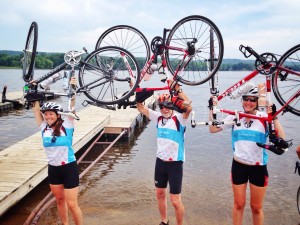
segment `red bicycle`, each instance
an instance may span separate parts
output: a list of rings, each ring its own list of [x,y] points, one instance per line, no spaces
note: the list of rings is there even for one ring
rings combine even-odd
[[[136,92],[166,90],[170,90],[168,85],[160,87],[151,87],[141,88],[140,84],[144,80],[149,80],[155,70],[161,75],[161,81],[164,82],[170,79],[175,80],[180,83],[193,86],[203,84],[212,78],[216,73],[221,65],[224,49],[223,40],[220,32],[216,25],[210,20],[204,16],[193,15],[182,19],[171,29],[163,29],[163,37],[154,37],[150,46],[144,34],[137,29],[127,25],[120,25],[110,28],[103,33],[98,40],[96,45],[96,49],[108,46],[116,46],[121,47],[129,51],[135,57],[138,62],[141,72],[136,78],[139,82],[139,87],[134,90]],[[135,104],[135,102],[129,102],[127,98],[120,96],[112,83],[103,84],[103,89],[110,91],[103,93],[102,104],[117,104],[125,106]],[[130,92],[131,88],[130,83],[122,82]],[[153,54],[150,57],[150,48]]]
[[[213,107],[213,121],[207,122],[195,122],[194,113],[192,113],[192,127],[199,125],[220,125],[225,123],[217,118],[217,113],[224,113],[232,115],[236,115],[236,119],[234,123],[238,124],[241,117],[246,117],[265,121],[268,125],[270,135],[269,137],[271,144],[263,147],[268,148],[277,154],[281,154],[292,144],[283,140],[277,139],[272,124],[273,119],[281,113],[291,112],[295,115],[300,116],[300,45],[295,46],[282,55],[280,59],[277,61],[276,56],[271,53],[265,53],[260,55],[254,51],[251,47],[247,47],[240,45],[239,49],[244,55],[247,58],[253,55],[256,59],[255,64],[256,70],[252,72],[244,78],[234,84],[220,94],[216,91],[211,94],[215,95],[219,103],[226,97],[237,98],[236,94],[242,95],[243,91],[248,92],[244,89],[250,83],[248,82],[259,74],[265,75],[266,95],[266,99],[264,107],[267,107],[271,101],[271,91],[272,89],[277,101],[281,104],[280,108],[273,107],[272,112],[265,117],[261,117],[240,112],[236,110],[231,110],[220,108],[213,106],[211,101],[209,107]],[[211,89],[216,90],[217,88],[214,81]],[[216,79],[214,76],[212,79]]]

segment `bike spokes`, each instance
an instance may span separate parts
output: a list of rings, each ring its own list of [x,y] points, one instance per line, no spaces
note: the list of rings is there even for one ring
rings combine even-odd
[[[131,96],[138,84],[140,70],[134,57],[130,53],[123,49],[116,47],[103,47],[92,52],[85,61],[84,65],[83,65],[79,75],[79,80],[81,88],[80,91],[84,92],[85,95],[92,100],[100,104],[114,104],[119,103]]]
[[[279,66],[277,70],[274,74],[272,78],[272,83],[274,94],[276,98],[281,105],[288,104],[287,111],[289,111],[296,115],[300,116],[300,44],[291,49],[286,52],[280,59],[278,64]]]
[[[185,61],[187,64],[183,63],[181,67],[182,72],[179,75],[181,82],[190,85],[199,85],[209,80],[218,70],[222,61],[224,48],[221,34],[217,27],[213,22],[206,18],[201,16],[192,16],[181,19],[171,30],[167,39],[167,46],[171,46],[187,50],[184,53],[170,48],[166,53],[167,64],[172,74],[175,74],[185,54],[187,54]],[[214,62],[208,64],[207,62]]]

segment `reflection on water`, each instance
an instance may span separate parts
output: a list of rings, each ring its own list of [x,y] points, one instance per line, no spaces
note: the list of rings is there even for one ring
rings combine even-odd
[[[136,133],[136,139],[130,144],[119,143],[110,150],[104,157],[81,181],[79,203],[84,215],[84,224],[95,225],[104,224],[133,225],[146,224],[152,225],[160,222],[155,195],[153,180],[154,165],[155,161],[156,129],[150,122],[141,133]],[[230,172],[232,157],[230,138],[230,131],[226,131],[216,134],[210,134],[207,127],[200,127],[194,128],[188,127],[186,134],[186,160],[184,164],[183,199],[186,211],[184,224],[210,225],[231,224],[231,209],[233,200],[230,179]],[[299,176],[293,173],[296,160],[295,146],[300,144],[300,138],[297,129],[299,125],[299,117],[287,114],[280,120],[284,125],[287,137],[294,140],[294,145],[282,157],[269,152],[269,185],[264,203],[265,225],[298,225],[299,219],[296,204],[296,194],[299,184]],[[21,140],[26,135],[25,129],[35,133],[34,128],[26,122],[33,120],[31,113],[24,111],[19,114],[10,114],[4,119],[0,117],[1,124],[0,129],[1,136],[7,136],[8,130],[14,128],[16,122],[21,124],[21,128],[15,129],[13,133],[19,134]],[[193,88],[183,87],[192,100],[197,115],[204,114],[207,108],[208,90],[208,84]],[[35,202],[23,204],[18,210],[14,209],[9,215],[2,218],[0,224],[16,224],[13,218],[17,215],[25,220],[29,205],[32,209],[39,201],[35,197]],[[54,206],[42,216],[40,224],[53,224],[59,220]],[[238,73],[221,73],[219,80],[223,90],[227,83],[232,83],[240,77]],[[247,225],[252,224],[251,214],[249,204],[249,195],[247,201],[243,224]],[[168,200],[170,224],[175,224],[175,216],[170,201]],[[103,146],[97,146],[93,151],[91,158],[95,157],[103,150]],[[6,120],[6,128],[2,130],[2,124]],[[38,191],[34,191],[33,196],[39,195]],[[42,190],[48,189],[46,183]],[[6,142],[11,143],[8,137]],[[198,116],[199,121],[202,116]]]

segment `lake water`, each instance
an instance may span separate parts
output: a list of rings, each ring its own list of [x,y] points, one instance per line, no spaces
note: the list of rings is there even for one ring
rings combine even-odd
[[[156,129],[152,123],[147,123],[144,128],[136,132],[135,138],[129,143],[117,143],[105,156],[81,181],[79,203],[84,215],[84,224],[93,225],[103,224],[108,225],[114,224],[123,225],[159,224],[160,220],[155,197],[155,190],[153,182],[153,176],[155,159]],[[210,134],[206,126],[193,128],[188,125],[186,133],[186,161],[184,165],[184,174],[182,196],[186,211],[184,224],[211,225],[231,224],[231,210],[233,201],[230,178],[230,172],[232,156],[230,132],[226,131],[216,134]],[[299,176],[293,173],[297,159],[295,151],[296,146],[300,144],[300,138],[297,130],[300,124],[299,117],[286,113],[280,120],[284,126],[287,138],[294,139],[294,144],[287,153],[279,156],[269,152],[269,185],[264,203],[265,225],[299,225],[300,219],[296,204],[296,195],[299,184]],[[30,110],[23,110],[10,113],[0,117],[1,150],[39,131],[35,126],[35,121]],[[10,225],[23,224],[30,212],[49,191],[48,184],[44,182],[34,190],[15,207],[2,217],[0,224]],[[190,87],[183,86],[184,90],[193,102],[197,120],[206,120],[207,114],[207,101],[210,95],[208,83],[203,85]],[[0,70],[0,89],[7,83],[9,91],[21,91],[23,83],[20,77],[20,70]],[[225,89],[249,72],[220,72],[219,77],[220,91]],[[55,205],[43,214],[39,224],[57,224],[58,218]],[[244,225],[252,224],[248,195],[244,218]],[[170,224],[175,224],[174,211],[169,200],[168,201]],[[240,106],[240,101],[231,101],[226,104]],[[78,98],[77,109],[81,108],[80,102],[84,99],[83,95]],[[93,148],[93,154],[98,154],[102,146]],[[263,76],[260,75],[254,83],[263,82]],[[46,71],[36,71],[38,76]],[[57,100],[63,103],[65,99],[61,98]],[[151,82],[155,83],[155,74]],[[79,121],[77,126],[81,126]]]

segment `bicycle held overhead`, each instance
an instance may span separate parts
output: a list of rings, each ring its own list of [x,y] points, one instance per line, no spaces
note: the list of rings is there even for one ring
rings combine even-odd
[[[144,34],[137,29],[126,25],[120,25],[110,28],[101,35],[96,45],[96,49],[103,46],[112,45],[119,46],[128,50],[135,56],[141,68],[141,73],[139,79],[139,88],[132,88],[136,92],[167,90],[172,94],[169,85],[158,87],[148,87],[147,83],[142,83],[142,80],[147,80],[151,78],[154,71],[157,71],[161,77],[161,81],[173,80],[177,82],[192,86],[202,84],[209,80],[219,69],[223,56],[224,49],[223,40],[220,32],[216,25],[211,20],[202,16],[194,15],[183,18],[170,29],[163,29],[163,37],[157,36],[152,39],[150,47]],[[124,106],[133,105],[136,103],[126,98],[122,98],[124,101],[118,106]],[[146,88],[141,88],[142,84],[146,84]],[[150,48],[153,53],[150,58]]]
[[[39,84],[55,74],[61,71],[68,73],[70,77],[75,76],[75,71],[79,70],[78,75],[79,87],[75,87],[74,93],[83,93],[88,99],[83,102],[84,107],[89,104],[110,109],[115,109],[106,104],[104,106],[102,102],[109,103],[117,103],[122,101],[122,98],[128,98],[137,86],[140,70],[135,58],[126,50],[116,46],[108,46],[92,51],[94,52],[88,53],[85,49],[83,52],[75,51],[70,51],[65,54],[64,58],[65,62],[64,62],[53,69],[49,72],[38,78],[34,77],[35,58],[37,53],[38,26],[36,22],[33,22],[30,27],[25,44],[24,57],[22,61],[23,67],[23,80],[26,82],[24,90],[25,103],[44,99],[44,96],[65,96],[70,97],[70,93],[44,91],[39,89]],[[113,99],[108,99],[108,96],[102,95],[108,91],[102,87],[107,83],[108,87],[113,86],[114,90],[119,91],[114,93]],[[123,89],[123,85],[117,85],[124,82],[128,83],[132,89]],[[2,101],[11,101],[5,97],[6,89],[2,93]],[[81,59],[83,55],[86,55],[84,59]],[[34,85],[31,84],[34,79]],[[24,102],[19,102],[23,104]]]
[[[242,91],[247,92],[245,87],[250,86],[249,81],[259,74],[264,75],[266,80],[265,84],[266,86],[266,99],[264,107],[267,108],[271,100],[271,91],[272,89],[277,100],[282,105],[278,109],[274,104],[271,110],[267,114],[267,116],[261,116],[251,115],[235,110],[230,110],[223,108],[219,108],[217,104],[213,104],[212,99],[209,102],[209,106],[213,111],[213,117],[211,122],[196,122],[194,118],[195,113],[192,113],[192,118],[191,122],[193,128],[197,125],[210,125],[219,126],[225,123],[217,119],[217,113],[223,113],[233,115],[236,117],[234,124],[239,125],[241,117],[245,117],[260,120],[268,124],[270,144],[261,146],[262,147],[267,148],[277,154],[281,154],[286,151],[291,144],[291,141],[287,141],[277,138],[276,131],[273,127],[273,120],[278,116],[287,112],[290,112],[300,117],[300,105],[299,101],[300,93],[299,83],[300,79],[300,60],[297,56],[300,52],[300,44],[290,49],[277,60],[274,54],[270,53],[265,53],[260,55],[254,51],[251,47],[246,47],[241,45],[239,49],[247,58],[252,55],[256,57],[255,65],[257,69],[231,86],[223,92],[215,95],[214,99],[218,102],[222,102],[222,99],[226,97],[235,98],[234,94],[238,90],[241,96]],[[214,90],[216,87],[212,87]]]

